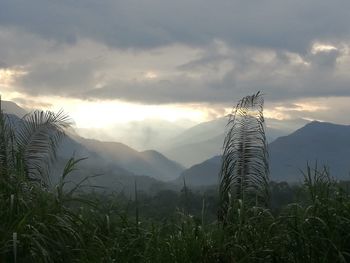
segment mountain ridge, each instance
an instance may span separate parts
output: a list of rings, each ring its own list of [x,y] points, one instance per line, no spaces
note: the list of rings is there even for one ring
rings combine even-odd
[[[9,114],[13,114],[21,118],[28,113],[28,112],[19,106],[15,103],[11,101],[9,101],[1,100],[1,109],[5,112],[3,113]]]
[[[135,174],[142,175],[147,175],[162,181],[167,181],[175,179],[184,169],[181,165],[169,159],[162,154],[154,150],[149,150],[140,152],[120,142],[107,142],[91,139],[87,139],[80,137],[76,139],[90,150],[98,153],[105,158],[114,162],[123,168]]]
[[[304,170],[308,162],[313,167],[317,163],[319,167],[324,165],[329,166],[331,175],[339,179],[346,179],[350,170],[350,125],[332,124],[334,123],[313,121],[307,124],[301,128],[288,135],[279,137],[269,144],[271,180],[292,182],[303,180],[302,175],[300,170]],[[199,184],[202,180],[202,185],[208,185],[215,184],[220,167],[221,159],[217,156],[195,165],[184,171],[180,177],[184,177],[189,185],[192,182]],[[212,175],[206,173],[205,171],[209,171]]]
[[[88,159],[81,163],[78,174],[82,176],[84,172],[91,176],[91,172],[97,174],[104,174],[103,181],[101,178],[93,180],[98,184],[104,181],[104,186],[111,187],[110,180],[117,180],[121,179],[129,185],[133,184],[132,178],[138,177],[142,182],[151,181],[157,184],[163,184],[162,181],[167,181],[172,180],[177,177],[184,169],[182,166],[170,160],[160,153],[151,150],[139,152],[122,143],[116,142],[100,142],[96,140],[85,139],[77,134],[72,127],[67,131],[67,135],[63,140],[58,150],[57,157],[58,155],[57,165],[54,170],[54,181],[61,172],[65,163],[70,157],[81,158],[88,157]],[[25,111],[16,104],[12,102],[3,102],[3,108],[6,114],[13,113],[11,116],[12,122],[20,122],[20,119]],[[118,157],[125,162],[119,162],[113,155],[113,151],[118,152]],[[109,152],[112,156],[109,156],[103,152]],[[138,166],[138,170],[132,169]],[[170,175],[166,172],[171,171]],[[143,175],[145,178],[140,179]],[[14,109],[14,113],[10,111]],[[97,152],[95,148],[99,148]],[[131,156],[130,160],[126,160]],[[78,180],[79,176],[76,179]]]
[[[199,124],[188,129],[178,136],[174,138],[172,143],[166,147],[160,150],[167,156],[188,168],[221,153],[225,135],[227,120],[226,116]],[[308,122],[303,119],[293,119],[284,121],[268,118],[266,120],[267,125],[266,130],[266,135],[269,142],[271,142],[281,136],[286,135],[294,131],[296,127],[304,126]]]

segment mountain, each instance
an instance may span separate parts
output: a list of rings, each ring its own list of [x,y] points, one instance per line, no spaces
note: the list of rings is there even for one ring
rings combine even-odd
[[[167,146],[160,150],[165,153],[166,156],[178,162],[186,167],[190,167],[195,164],[197,164],[212,157],[213,156],[221,154],[225,135],[225,131],[227,122],[227,118],[223,117],[199,124],[187,130],[178,136],[173,138]],[[301,119],[294,119],[281,121],[276,119],[267,118],[266,121],[267,125],[266,132],[268,141],[270,142],[282,135],[286,135],[299,127],[305,125],[308,121]]]
[[[207,140],[201,141],[197,141],[183,145],[176,146],[169,150],[165,151],[165,154],[170,158],[180,163],[186,167],[190,167],[194,164],[204,161],[215,155],[219,155],[222,151],[222,147],[224,139],[224,133],[221,134]]]
[[[172,139],[184,131],[189,127],[193,125],[191,122],[181,121],[175,122],[150,119],[145,119],[138,121],[133,121],[125,123],[111,123],[108,127],[90,128],[76,128],[76,130],[83,138],[96,139],[102,141],[116,141],[121,142],[137,150],[157,149],[161,149],[163,145],[167,144],[172,141]]]
[[[155,193],[161,189],[177,189],[175,185],[163,182],[147,176],[136,175],[119,167],[119,166],[104,159],[95,154],[94,158],[90,157],[86,160],[79,163],[76,170],[67,179],[74,185],[88,176],[90,178],[83,184],[92,187],[87,189],[96,189],[97,191],[108,192],[115,192],[119,193],[122,192],[133,197],[135,189],[135,183],[136,181],[138,191],[143,191],[149,193]],[[54,167],[51,178],[53,183],[56,183],[58,179],[62,174],[63,168],[67,161],[66,157],[59,156]]]
[[[302,175],[299,169],[304,170],[308,161],[313,168],[317,160],[318,168],[326,164],[330,169],[331,175],[339,179],[349,179],[350,165],[350,126],[314,121],[299,129],[287,136],[279,137],[269,145],[270,155],[270,161],[271,179],[278,181],[298,181],[302,179]],[[184,171],[179,179],[185,177],[187,183],[197,185],[210,185],[216,183],[221,163],[221,158],[217,156],[194,166]]]
[[[181,145],[185,145],[194,143],[202,141],[206,141],[218,136],[219,135],[224,134],[226,124],[227,124],[227,117],[222,117],[209,121],[198,124],[186,130],[177,136],[172,138],[170,144],[171,142],[170,148],[172,148]]]
[[[55,182],[62,173],[64,165],[70,157],[81,158],[87,157],[88,159],[79,164],[79,169],[74,172],[73,181],[77,182],[86,176],[90,176],[99,174],[100,176],[92,178],[88,181],[94,185],[106,187],[111,190],[118,190],[133,189],[135,181],[138,180],[138,189],[148,191],[152,188],[173,187],[169,185],[165,185],[162,181],[170,180],[176,178],[185,169],[178,164],[168,159],[160,153],[151,150],[147,151],[139,152],[123,144],[119,143],[102,142],[94,140],[85,139],[77,135],[73,129],[70,129],[66,137],[62,142],[57,153],[57,161],[52,171],[52,181]],[[14,103],[5,101],[3,109],[8,113],[13,113],[8,115],[15,127],[21,123],[20,117],[12,114],[22,115],[25,111]]]
[[[154,193],[161,189],[173,189],[175,186],[156,179],[152,176],[147,176],[142,174],[138,174],[126,169],[117,161],[112,158],[107,158],[102,154],[92,149],[87,145],[80,143],[81,138],[79,141],[68,136],[62,141],[62,143],[57,154],[57,161],[52,172],[52,181],[55,182],[62,173],[64,166],[70,157],[74,156],[76,158],[88,158],[78,164],[78,169],[74,171],[70,179],[71,180],[76,183],[88,176],[91,178],[84,184],[95,187],[101,191],[107,191],[123,192],[129,195],[134,193],[135,181],[139,191],[144,191],[150,193]],[[157,154],[151,153],[146,153],[144,158],[158,158]],[[135,159],[135,165],[139,165]],[[104,150],[103,146],[101,149]]]
[[[273,179],[280,181],[291,181],[297,178],[301,178],[299,169],[304,169],[307,161],[313,164],[317,161],[319,166],[325,165],[329,166],[332,175],[338,178],[349,179],[350,165],[350,126],[314,121],[301,128],[288,136],[280,137],[270,144],[270,148],[271,174]]]
[[[138,175],[146,175],[162,181],[167,181],[172,180],[178,177],[184,169],[182,166],[170,160],[157,151],[151,150],[139,152],[124,144],[116,142],[104,142],[91,139],[87,139],[80,137],[74,138],[89,150],[96,153],[126,170]]]
[[[81,144],[67,135],[62,141],[58,149],[56,157],[57,157],[50,172],[50,179],[53,185],[58,182],[59,179],[62,174],[67,161],[72,157],[76,159],[84,158],[88,157],[88,159],[79,163],[76,170],[70,175],[69,181],[74,184],[82,180],[88,176],[101,175],[90,179],[87,183],[94,186],[104,187],[104,191],[109,191],[124,190],[124,188],[130,189],[131,184],[133,186],[136,176],[132,173],[122,168],[98,154],[98,153],[91,151]],[[23,122],[19,117],[13,114],[7,114],[9,121],[14,129],[19,129]],[[141,189],[147,191],[147,183],[143,183]],[[150,182],[155,183],[156,180],[152,178],[145,178]]]
[[[188,169],[184,171],[181,175],[176,181],[176,182],[181,184],[185,178],[185,180],[187,185],[196,186],[213,185],[218,183],[218,178],[221,160],[221,156],[216,156],[214,157],[209,159],[199,164],[195,165]]]
[[[4,112],[5,113],[9,114],[13,114],[21,118],[28,113],[22,108],[20,107],[15,103],[10,101],[3,101],[2,99],[1,103],[1,107]]]

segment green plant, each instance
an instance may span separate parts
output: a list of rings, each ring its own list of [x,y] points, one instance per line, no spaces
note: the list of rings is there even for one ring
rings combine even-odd
[[[244,205],[250,203],[254,200],[256,204],[267,204],[269,196],[268,190],[269,176],[269,172],[267,142],[265,135],[265,124],[263,114],[263,105],[264,101],[261,92],[255,94],[241,99],[231,113],[227,124],[228,130],[224,143],[224,149],[222,159],[222,164],[220,174],[219,197],[219,221],[225,221],[232,202],[234,200],[241,200]]]

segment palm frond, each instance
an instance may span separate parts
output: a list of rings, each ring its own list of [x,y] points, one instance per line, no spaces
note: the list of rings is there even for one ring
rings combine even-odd
[[[263,108],[264,102],[262,94],[259,92],[253,95],[245,97],[240,100],[230,115],[227,126],[228,130],[224,143],[223,149],[222,164],[220,174],[220,206],[219,217],[225,217],[229,206],[230,197],[242,200],[243,203],[247,201],[249,196],[254,196],[257,201],[265,203],[268,199],[268,188],[269,172],[267,143],[265,133],[265,123],[263,115]]]
[[[15,151],[14,137],[14,133],[11,122],[9,118],[6,114],[3,113],[1,99],[1,95],[0,97],[0,176],[8,176],[11,174],[10,170],[14,168],[15,164],[15,156],[14,149]]]
[[[56,151],[61,140],[65,135],[65,130],[70,127],[71,123],[69,117],[61,111],[55,113],[48,111],[35,111],[29,114],[28,114],[23,117],[23,122],[17,132],[16,137],[19,150],[22,155],[24,162],[27,175],[31,179],[47,182],[49,170],[53,160],[56,158]]]

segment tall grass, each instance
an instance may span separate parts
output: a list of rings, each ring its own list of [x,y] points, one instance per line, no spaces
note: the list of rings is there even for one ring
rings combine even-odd
[[[248,96],[240,100],[229,116],[228,124],[227,125],[228,129],[224,143],[224,149],[222,157],[222,164],[220,174],[220,182],[219,189],[220,199],[219,220],[226,224],[226,218],[232,203],[237,200],[241,200],[242,204],[241,210],[245,210],[245,205],[250,205],[253,203],[265,205],[268,203],[269,195],[268,191],[269,173],[267,142],[265,134],[265,123],[263,113],[263,108],[264,102],[261,92]]]

